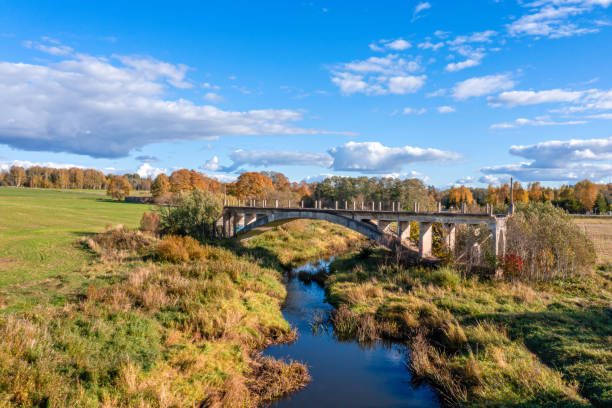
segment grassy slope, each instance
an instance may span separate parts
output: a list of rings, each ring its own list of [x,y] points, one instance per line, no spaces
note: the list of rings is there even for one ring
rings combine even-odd
[[[339,321],[345,324],[344,329],[365,336],[386,336],[413,341],[413,367],[418,374],[433,381],[448,398],[466,405],[525,406],[543,405],[554,406],[580,406],[592,404],[601,407],[612,405],[612,318],[609,307],[612,301],[612,271],[600,270],[588,279],[563,283],[532,285],[472,280],[464,281],[452,270],[434,271],[416,268],[405,269],[395,267],[385,251],[379,250],[369,257],[350,255],[339,258],[331,267],[336,271],[328,281],[330,299],[337,305],[349,306]]]
[[[86,279],[82,269],[91,256],[73,244],[81,236],[102,231],[107,224],[124,224],[128,226],[137,226],[143,212],[148,210],[149,206],[143,205],[110,201],[97,195],[62,191],[8,188],[0,188],[0,306],[4,303],[14,308],[38,302],[41,298],[47,298],[79,286]]]
[[[337,231],[341,234],[320,238],[315,235],[329,230],[320,225],[296,224],[297,239],[290,239],[286,230],[280,229],[276,245],[265,237],[256,237],[247,248],[231,241],[224,244],[227,248],[206,246],[202,260],[176,265],[151,261],[150,254],[155,248],[157,239],[133,232],[112,229],[101,235],[88,235],[104,228],[105,224],[119,221],[128,225],[135,225],[146,206],[101,201],[92,195],[39,190],[1,189],[2,258],[7,260],[2,273],[6,306],[0,317],[0,407],[27,406],[192,406],[204,401],[210,406],[237,407],[253,406],[304,385],[307,375],[305,368],[297,363],[288,364],[258,357],[256,352],[268,344],[291,339],[294,334],[279,310],[286,292],[280,281],[282,268],[304,260],[305,247],[309,255],[325,257],[349,248],[348,242],[356,240],[354,234]],[[82,234],[97,239],[109,235],[109,240],[88,241],[94,251],[88,251],[75,243]],[[118,250],[116,243],[142,242],[139,250]],[[42,258],[31,254],[42,253]],[[20,217],[7,216],[19,213]]]

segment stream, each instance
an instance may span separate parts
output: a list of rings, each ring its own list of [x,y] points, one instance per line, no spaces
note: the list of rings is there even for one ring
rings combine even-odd
[[[409,361],[409,351],[405,346],[379,342],[367,347],[361,346],[355,341],[339,341],[334,335],[329,323],[318,323],[313,327],[313,321],[327,321],[321,316],[329,316],[334,307],[325,302],[325,290],[315,283],[304,283],[296,277],[300,271],[315,273],[323,268],[328,272],[330,260],[320,260],[319,262],[309,263],[294,269],[285,279],[287,298],[282,310],[283,316],[298,332],[298,338],[294,343],[271,346],[264,351],[264,355],[303,362],[308,366],[312,381],[303,389],[271,404],[272,407],[439,407],[440,403],[434,391],[425,383],[416,386],[411,380],[411,374],[407,365]]]

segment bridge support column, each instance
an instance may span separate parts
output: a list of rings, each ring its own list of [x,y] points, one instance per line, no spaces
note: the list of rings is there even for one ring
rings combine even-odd
[[[398,235],[401,239],[402,241],[406,240],[410,238],[410,222],[408,221],[400,221],[399,224],[399,230]]]
[[[454,224],[445,224],[446,235],[445,239],[445,243],[448,248],[451,252],[453,252],[455,248],[456,238],[456,225]]]
[[[490,225],[490,229],[492,234],[492,242],[493,250],[496,256],[505,256],[505,250],[506,232],[505,225],[502,226],[497,223]]]
[[[429,222],[419,222],[419,257],[427,257],[432,255],[432,229],[433,223]]]
[[[231,228],[232,230],[231,219],[231,214],[224,214],[223,217],[223,237],[226,238],[230,238],[232,235]]]
[[[232,236],[237,236],[237,233],[239,229],[238,227],[240,227],[244,228],[245,224],[245,216],[243,213],[239,213],[234,215],[232,229],[233,227]]]

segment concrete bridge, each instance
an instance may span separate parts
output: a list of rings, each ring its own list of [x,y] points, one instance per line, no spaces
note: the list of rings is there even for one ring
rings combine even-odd
[[[374,203],[366,209],[363,204],[357,210],[355,202],[351,207],[345,202],[344,208],[338,208],[338,203],[332,208],[322,208],[321,202],[316,202],[314,208],[304,208],[301,204],[292,208],[290,203],[281,208],[276,200],[273,206],[268,206],[266,201],[256,202],[252,200],[244,202],[239,201],[235,206],[226,201],[221,221],[224,238],[235,237],[246,239],[293,220],[300,219],[324,220],[353,230],[382,245],[394,250],[402,249],[424,260],[433,260],[432,253],[432,231],[433,223],[441,223],[443,227],[445,243],[453,251],[455,246],[455,233],[457,224],[477,225],[486,224],[491,232],[493,249],[495,255],[503,255],[505,251],[506,215],[494,215],[490,213],[466,213],[464,206],[462,212],[441,211],[439,204],[437,212],[420,212],[415,204],[415,211],[401,211],[398,203],[394,203],[390,209],[384,210],[381,202],[377,209]],[[411,248],[407,241],[410,235],[410,222],[419,222],[418,252]],[[394,222],[397,224],[391,231],[390,224]]]

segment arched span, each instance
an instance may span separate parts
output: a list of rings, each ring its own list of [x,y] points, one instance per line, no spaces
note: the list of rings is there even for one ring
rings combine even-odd
[[[248,224],[237,232],[238,239],[247,240],[272,228],[297,219],[305,219],[322,220],[343,226],[359,233],[374,241],[391,249],[396,249],[400,242],[397,236],[382,231],[372,224],[362,221],[329,212],[300,210],[292,211],[264,214],[256,220]]]

